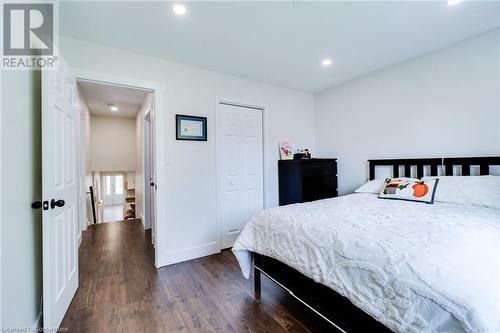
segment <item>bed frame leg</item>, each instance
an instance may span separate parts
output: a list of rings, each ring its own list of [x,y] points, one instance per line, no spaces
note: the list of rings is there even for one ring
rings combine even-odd
[[[260,301],[261,295],[261,271],[254,267],[254,296],[257,301]]]

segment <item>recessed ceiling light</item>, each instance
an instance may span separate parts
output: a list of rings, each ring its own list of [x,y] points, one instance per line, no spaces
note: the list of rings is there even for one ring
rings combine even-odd
[[[464,0],[448,0],[447,4],[449,5],[447,6],[452,6],[457,4],[463,1]]]
[[[119,110],[117,106],[111,104],[107,105],[110,107],[110,110],[115,112]]]
[[[181,16],[186,14],[187,10],[185,6],[178,4],[173,6],[173,10],[175,14]]]
[[[323,60],[322,61],[322,65],[324,66],[328,66],[332,64],[332,60],[328,58]]]

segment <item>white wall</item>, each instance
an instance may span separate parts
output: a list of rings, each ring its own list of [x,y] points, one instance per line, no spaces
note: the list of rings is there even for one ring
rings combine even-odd
[[[339,189],[341,194],[349,193],[368,178],[367,158],[440,157],[498,155],[500,150],[500,29],[458,44],[339,86],[316,95],[316,147],[318,154],[324,157],[337,157],[339,161]]]
[[[115,117],[111,117],[91,115],[90,120],[90,167],[92,171],[130,171],[135,170],[136,164],[136,126],[134,118]]]
[[[135,174],[135,184],[136,182],[135,190],[136,212],[136,217],[140,217],[146,229],[150,229],[149,221],[145,221],[144,206],[144,164],[144,118],[147,113],[152,107],[152,94],[149,93],[142,105],[140,110],[137,115],[136,120],[136,140],[137,154]]]
[[[0,213],[2,222],[1,239],[1,311],[2,327],[18,327],[31,328],[36,326],[41,313],[42,277],[41,210],[33,210],[30,206],[33,201],[41,199],[41,118],[40,71],[6,71],[2,73],[1,96],[1,184],[2,209]]]
[[[216,98],[222,97],[266,107],[264,118],[265,136],[265,177],[264,182],[265,206],[269,207],[278,205],[277,177],[278,141],[287,139],[295,146],[311,148],[314,154],[314,98],[312,94],[238,78],[173,62],[158,58],[146,56],[68,38],[60,37],[60,49],[71,67],[77,70],[86,70],[158,82],[166,86],[166,108],[155,112],[165,114],[166,121],[158,125],[166,146],[165,159],[157,162],[166,165],[167,174],[163,176],[167,184],[166,193],[166,198],[157,205],[166,205],[165,210],[168,214],[164,233],[158,236],[162,238],[164,248],[159,249],[162,263],[168,263],[214,252],[218,242],[216,219],[215,114]],[[208,116],[208,142],[175,141],[175,136],[175,113]],[[166,160],[172,161],[168,166]]]

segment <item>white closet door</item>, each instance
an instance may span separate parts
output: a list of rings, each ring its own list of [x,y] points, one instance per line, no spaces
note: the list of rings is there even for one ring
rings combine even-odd
[[[43,212],[42,230],[43,286],[43,327],[53,329],[58,328],[78,287],[78,236],[80,232],[77,216],[78,194],[77,157],[76,135],[77,131],[76,108],[76,84],[75,79],[65,62],[59,57],[57,70],[42,70],[42,176],[43,198],[46,202]]]
[[[263,155],[262,132],[262,110],[232,105],[218,104],[216,131],[217,135],[218,204],[218,214],[221,248],[231,247],[242,229],[250,218],[263,210]]]

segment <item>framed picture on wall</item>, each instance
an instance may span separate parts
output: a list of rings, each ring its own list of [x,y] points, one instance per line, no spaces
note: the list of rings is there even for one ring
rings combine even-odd
[[[182,115],[176,114],[176,139],[179,140],[203,141],[207,141],[207,118],[205,117]]]

